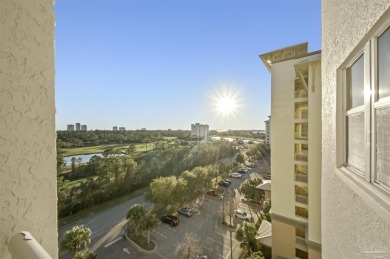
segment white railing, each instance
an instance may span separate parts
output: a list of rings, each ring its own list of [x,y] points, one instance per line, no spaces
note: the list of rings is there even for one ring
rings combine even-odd
[[[295,139],[307,139],[308,137],[308,132],[295,132]]]
[[[304,90],[296,90],[294,94],[294,97],[297,98],[304,98],[308,97],[307,92]]]
[[[8,250],[11,255],[12,259],[26,258],[33,259],[53,259],[38,242],[34,238],[30,233],[26,231],[22,231],[11,238],[8,245]]]
[[[302,161],[307,162],[308,160],[308,154],[306,153],[300,152],[302,153],[295,153],[295,160],[300,161]]]
[[[296,181],[304,183],[308,183],[308,176],[306,174],[302,174],[296,173],[295,176],[295,181]]]
[[[301,246],[307,248],[307,244],[305,239],[300,237],[296,236],[296,244]]]
[[[303,110],[295,112],[295,119],[308,119],[308,110]]]
[[[299,203],[306,204],[307,206],[308,202],[308,197],[306,196],[296,194],[295,197],[295,201]]]

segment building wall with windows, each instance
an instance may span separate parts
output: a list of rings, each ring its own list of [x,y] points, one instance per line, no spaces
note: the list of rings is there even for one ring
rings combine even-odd
[[[191,124],[191,137],[194,138],[199,138],[207,140],[209,135],[209,125],[205,125],[197,123],[195,124]]]
[[[0,133],[0,172],[1,176],[0,187],[0,258],[5,259],[11,258],[8,249],[9,242],[12,237],[21,231],[29,231],[35,238],[49,253],[53,258],[57,258],[58,254],[57,224],[56,161],[55,101],[54,88],[54,13],[52,0],[37,0],[33,1],[15,0],[0,1],[0,65],[1,69],[0,86]]]
[[[390,91],[390,2],[386,0],[364,0],[360,1],[350,0],[340,1],[322,0],[322,85],[323,89],[322,100],[322,120],[323,126],[322,149],[322,250],[323,258],[390,258],[390,193],[389,188],[390,164],[388,160],[390,147],[389,126],[390,116],[388,95],[384,94],[382,90]]]
[[[271,116],[268,116],[269,119],[263,122],[265,122],[265,137],[264,144],[268,147],[270,147],[270,136],[271,132],[270,128],[271,122]]]
[[[320,209],[321,205],[320,194],[321,164],[321,66],[320,58],[322,53],[318,52],[307,53],[307,43],[303,43],[264,54],[259,56],[271,73],[271,115],[272,121],[271,134],[271,156],[272,190],[271,194],[272,208],[272,258],[321,258],[321,224]]]

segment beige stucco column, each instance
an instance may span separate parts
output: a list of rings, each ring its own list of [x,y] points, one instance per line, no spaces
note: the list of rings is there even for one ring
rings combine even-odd
[[[8,251],[8,245],[10,238],[21,231],[29,231],[35,238],[54,259],[58,257],[57,233],[56,190],[55,110],[54,89],[54,19],[53,0],[0,0],[0,7],[0,258],[10,258]]]

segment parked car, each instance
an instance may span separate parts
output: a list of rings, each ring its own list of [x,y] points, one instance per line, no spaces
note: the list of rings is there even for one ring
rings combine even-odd
[[[162,216],[160,219],[162,223],[166,223],[173,227],[173,226],[177,226],[179,224],[179,220],[178,217],[171,215],[164,215],[166,216]]]
[[[224,179],[223,181],[230,183],[228,184],[230,185],[232,183],[230,179]]]
[[[239,209],[235,209],[237,210],[234,210],[235,217],[241,219],[249,221],[251,218],[252,220],[252,216],[243,211]]]
[[[247,172],[248,171],[243,168],[242,168],[240,169],[239,169],[238,173],[242,174],[246,174]]]
[[[241,178],[242,176],[242,174],[238,173],[233,173],[232,172],[231,177],[236,178]]]
[[[205,193],[207,194],[207,195],[216,197],[220,195],[215,191],[217,190],[211,190]]]
[[[249,171],[253,170],[249,167],[245,167],[244,170]]]
[[[223,180],[219,182],[218,183],[219,186],[229,187],[230,185],[230,183]]]
[[[178,213],[184,215],[188,217],[191,217],[193,214],[192,209],[188,207],[183,207],[178,209]]]

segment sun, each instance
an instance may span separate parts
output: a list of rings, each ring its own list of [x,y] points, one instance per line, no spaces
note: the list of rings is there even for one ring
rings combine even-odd
[[[239,105],[239,94],[237,90],[236,91],[231,88],[222,88],[213,92],[210,96],[211,101],[211,105],[216,113],[224,118],[232,116],[238,111]]]

